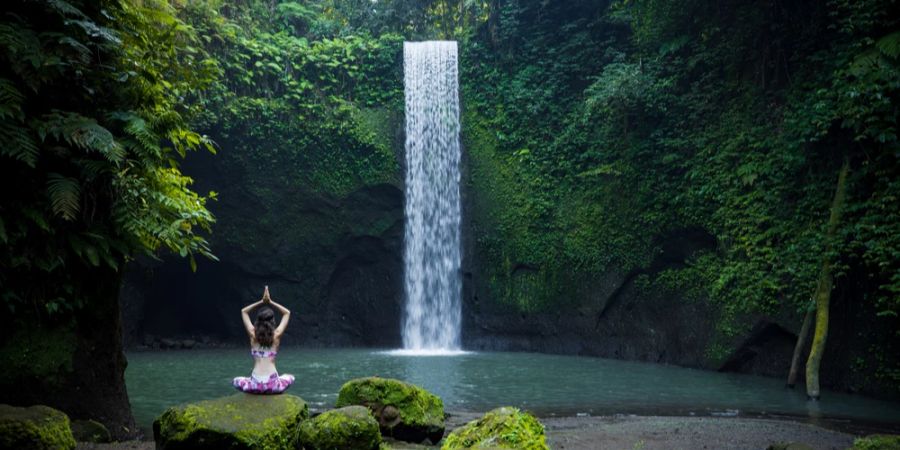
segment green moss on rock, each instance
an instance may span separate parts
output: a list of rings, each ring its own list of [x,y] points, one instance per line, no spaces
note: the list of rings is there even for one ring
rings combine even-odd
[[[877,435],[872,435],[861,438],[855,440],[853,445],[850,450],[900,450],[900,435],[891,435],[879,434]]]
[[[299,443],[301,448],[308,450],[376,450],[380,448],[382,441],[378,423],[370,413],[369,409],[363,406],[353,405],[325,412],[311,420],[305,421],[300,425]]]
[[[308,405],[301,398],[291,395],[260,396],[241,393],[226,397],[173,407],[164,412],[153,424],[154,436],[158,449],[252,449],[256,448],[277,449],[293,449],[296,445],[299,424],[308,417]]]
[[[527,450],[549,450],[544,432],[544,426],[531,414],[512,407],[503,407],[492,410],[479,419],[468,423],[452,432],[447,438],[441,448],[443,450],[470,449],[504,449]]]
[[[411,442],[420,442],[428,439],[434,444],[442,438],[444,431],[444,412],[442,399],[420,387],[398,380],[375,377],[350,380],[341,387],[336,406],[360,405],[368,407],[378,421],[382,434],[401,440]]]
[[[776,443],[769,446],[766,450],[813,450],[813,448],[806,444],[794,442],[785,442],[781,443]]]
[[[73,449],[76,443],[71,431],[68,416],[62,412],[46,406],[40,405],[25,408],[6,405],[0,405],[0,448],[6,449],[29,450],[54,449]]]

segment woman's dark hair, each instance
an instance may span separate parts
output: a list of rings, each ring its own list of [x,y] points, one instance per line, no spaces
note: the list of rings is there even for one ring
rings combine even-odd
[[[275,322],[275,316],[273,310],[267,307],[263,307],[257,312],[256,319],[254,326],[255,330],[255,339],[260,346],[269,347],[273,345],[274,341],[274,331],[276,327]]]

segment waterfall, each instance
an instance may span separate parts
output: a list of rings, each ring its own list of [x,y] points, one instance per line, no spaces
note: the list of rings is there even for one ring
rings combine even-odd
[[[403,328],[403,343],[406,350],[458,350],[460,346],[460,303],[461,291],[460,268],[460,176],[459,109],[457,59],[457,43],[453,41],[404,42],[404,69],[406,136],[406,184],[404,261],[406,305]]]

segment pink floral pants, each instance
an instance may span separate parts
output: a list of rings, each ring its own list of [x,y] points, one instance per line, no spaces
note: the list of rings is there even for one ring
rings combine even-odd
[[[295,379],[294,375],[288,374],[280,375],[273,373],[267,378],[259,378],[251,374],[251,377],[235,377],[233,380],[233,386],[242,392],[254,394],[279,394],[283,392],[291,386]]]

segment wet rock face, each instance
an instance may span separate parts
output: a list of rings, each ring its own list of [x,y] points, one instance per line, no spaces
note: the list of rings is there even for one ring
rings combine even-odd
[[[715,327],[715,312],[706,302],[685,300],[680,293],[642,288],[639,281],[667,269],[682,267],[694,252],[714,246],[715,242],[710,236],[697,230],[689,229],[656,238],[662,251],[646,266],[628,272],[613,268],[604,273],[574,275],[570,283],[578,285],[577,295],[557,299],[564,307],[532,312],[521,312],[502,304],[490,296],[490,281],[479,276],[479,261],[469,257],[464,283],[463,332],[464,347],[478,350],[531,351],[583,355],[711,368],[704,353]],[[514,263],[512,276],[525,276],[540,269]],[[470,255],[475,255],[474,249],[469,248]]]
[[[207,338],[214,342],[242,343],[246,339],[239,316],[240,308],[260,297],[263,285],[269,285],[274,299],[292,310],[292,321],[283,340],[287,344],[318,346],[399,346],[403,294],[402,279],[403,193],[395,185],[382,184],[364,187],[338,200],[307,193],[265,204],[279,204],[281,208],[268,210],[258,224],[246,219],[257,213],[252,206],[263,201],[248,202],[229,195],[212,207],[220,223],[210,240],[220,262],[201,261],[197,273],[191,272],[186,261],[171,258],[162,263],[141,261],[131,267],[122,291],[126,346],[142,345],[152,335],[162,348],[167,339],[181,343]]]
[[[797,336],[776,323],[763,320],[755,324],[745,339],[722,365],[718,370],[726,372],[748,373],[757,375],[786,374],[790,371],[790,363]]]

